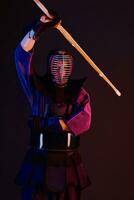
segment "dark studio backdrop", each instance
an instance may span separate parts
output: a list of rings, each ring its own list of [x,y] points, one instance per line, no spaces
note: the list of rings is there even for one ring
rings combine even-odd
[[[86,0],[82,1],[70,0],[45,0],[45,5],[55,10],[60,14],[62,20],[62,24],[74,37],[94,61],[121,91],[123,96],[118,97],[112,90],[95,72],[67,41],[63,37],[57,30],[48,30],[43,36],[36,47],[36,52],[34,65],[39,67],[37,69],[39,73],[45,73],[46,56],[50,49],[55,48],[64,48],[70,51],[74,56],[75,62],[75,66],[73,74],[74,78],[88,77],[85,87],[90,94],[92,110],[92,123],[90,131],[85,134],[81,137],[81,145],[80,150],[89,176],[92,181],[92,186],[83,191],[82,200],[129,200],[134,199],[133,186],[134,182],[133,163],[134,158],[133,153],[133,142],[134,138],[133,133],[134,119],[133,115],[134,111],[133,106],[134,97],[133,90],[134,85],[133,81],[134,67],[133,61],[134,51],[134,18],[133,11],[134,3],[123,0]],[[27,149],[29,134],[29,130],[27,126],[27,119],[30,113],[30,109],[26,98],[22,90],[15,70],[14,57],[14,49],[24,35],[23,28],[41,15],[42,13],[32,0],[14,1],[8,0],[4,0],[0,6],[0,68],[0,80],[1,84],[0,107],[1,128],[0,139],[0,200],[7,200],[11,199],[16,200],[21,199],[19,188],[14,183],[14,178],[21,164]]]

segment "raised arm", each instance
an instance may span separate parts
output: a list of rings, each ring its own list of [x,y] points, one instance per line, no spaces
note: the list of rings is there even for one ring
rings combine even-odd
[[[35,22],[35,23],[32,28],[26,35],[21,42],[21,45],[23,49],[27,52],[31,51],[33,48],[35,44],[35,43],[37,40],[45,30],[47,28],[50,26],[51,26],[52,19],[50,19],[46,16],[45,15],[41,17],[40,20],[40,21]]]
[[[37,41],[45,30],[50,27],[54,27],[57,23],[60,23],[60,19],[57,17],[55,17],[52,19],[47,18],[49,17],[43,16],[39,20],[34,23],[32,27],[29,31],[25,36],[17,47],[15,51],[15,58],[17,73],[20,80],[21,84],[28,99],[32,107],[33,99],[33,97],[34,85],[30,83],[33,82],[32,77],[33,70],[32,69],[32,64],[31,64],[33,53],[34,53],[33,48]]]

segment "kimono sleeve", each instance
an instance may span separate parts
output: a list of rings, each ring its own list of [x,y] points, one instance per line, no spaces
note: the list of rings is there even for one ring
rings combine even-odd
[[[33,100],[32,89],[30,83],[30,79],[32,75],[31,64],[32,57],[33,53],[26,52],[21,46],[22,45],[18,45],[15,51],[15,61],[17,73],[23,89],[25,94],[27,97],[29,101],[30,105],[32,105]]]
[[[82,88],[80,93],[77,99],[76,105],[77,103],[76,107],[73,112],[68,118],[68,119],[65,120],[65,122],[70,129],[71,129],[75,136],[82,134],[90,128],[91,120],[91,109],[89,95],[86,91]]]

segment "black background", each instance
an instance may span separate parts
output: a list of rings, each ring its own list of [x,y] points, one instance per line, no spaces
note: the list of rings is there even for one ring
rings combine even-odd
[[[57,11],[60,15],[62,20],[62,24],[72,35],[79,43],[88,54],[117,87],[122,92],[122,96],[118,97],[112,90],[94,71],[67,41],[63,37],[57,30],[48,30],[40,40],[36,48],[35,67],[38,63],[38,69],[39,73],[44,72],[45,58],[50,49],[60,47],[67,49],[73,54],[75,59],[74,78],[80,78],[88,75],[85,87],[90,94],[92,109],[92,123],[90,131],[82,136],[80,150],[89,176],[92,181],[92,187],[83,191],[82,200],[126,200],[134,199],[133,187],[134,183],[133,162],[134,158],[133,153],[133,145],[134,135],[133,126],[134,122],[133,111],[133,102],[134,98],[133,89],[133,80],[134,66],[133,62],[134,42],[134,16],[133,12],[134,3],[123,0],[106,0],[86,0],[80,1],[46,0],[45,5]],[[32,0],[17,1],[5,0],[0,5],[1,14],[0,33],[0,65],[1,69],[0,78],[1,93],[0,104],[1,119],[0,148],[0,199],[5,200],[12,199],[17,200],[21,199],[19,188],[14,183],[14,178],[20,166],[27,148],[28,142],[29,131],[27,127],[27,118],[30,112],[30,108],[21,88],[15,69],[14,58],[14,49],[24,35],[23,28],[41,15],[42,13]]]

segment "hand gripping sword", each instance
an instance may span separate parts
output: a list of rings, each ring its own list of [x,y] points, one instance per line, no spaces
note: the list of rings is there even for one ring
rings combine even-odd
[[[74,48],[79,52],[92,67],[99,75],[99,76],[103,78],[115,92],[118,96],[121,96],[121,93],[120,92],[112,83],[106,76],[97,66],[92,60],[79,45],[73,38],[65,29],[61,24],[62,23],[59,23],[54,27],[57,28],[61,33]],[[41,0],[33,0],[37,5],[44,13],[45,15],[51,19],[52,19],[52,17],[49,13],[47,9],[40,1]]]

